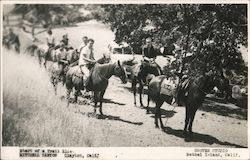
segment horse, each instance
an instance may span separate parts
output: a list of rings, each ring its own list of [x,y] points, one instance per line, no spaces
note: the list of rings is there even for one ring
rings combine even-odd
[[[75,50],[71,47],[68,48],[63,51],[62,51],[59,49],[51,48],[49,52],[47,52],[49,48],[48,47],[46,44],[42,44],[36,45],[37,44],[33,44],[29,46],[28,46],[25,51],[26,52],[30,53],[33,57],[35,54],[38,58],[38,61],[40,65],[42,64],[42,60],[44,59],[44,63],[43,64],[46,69],[46,65],[47,61],[58,62],[62,59],[63,59],[67,60],[70,64],[78,60],[79,59],[79,55],[78,55],[76,50]]]
[[[102,108],[102,102],[104,94],[108,85],[108,81],[110,77],[114,75],[120,78],[123,83],[127,83],[127,76],[124,68],[121,64],[119,60],[118,61],[114,63],[102,64],[97,64],[93,67],[92,72],[90,75],[90,79],[89,81],[91,85],[90,86],[89,90],[94,92],[94,115],[96,112],[97,105],[98,101],[100,103],[99,110],[100,114],[103,115]],[[85,89],[84,85],[83,84],[83,79],[81,75],[77,74],[79,70],[79,66],[74,66],[69,69],[66,75],[66,83],[67,93],[68,107],[69,105],[70,94],[73,88],[78,92],[75,92],[75,102],[77,102],[77,96],[80,91]]]
[[[219,74],[216,76],[221,78],[217,79],[219,80],[215,82],[218,84],[215,84],[218,88],[221,93],[222,93],[223,97],[222,97],[224,101],[226,101],[227,102],[232,100],[232,87],[230,86],[230,82],[228,78],[226,78],[223,74],[219,75]]]
[[[142,108],[144,106],[142,100],[142,93],[144,86],[148,84],[147,78],[146,77],[150,74],[152,74],[156,76],[162,75],[163,73],[159,66],[154,62],[153,63],[151,62],[146,63],[144,62],[138,63],[134,62],[134,59],[130,60],[128,60],[123,62],[127,69],[131,74],[132,88],[134,96],[134,104],[136,107],[136,94],[137,90],[136,86],[138,82],[139,84],[139,88],[140,104]]]
[[[224,85],[221,77],[215,74],[212,71],[199,75],[193,78],[187,78],[178,85],[179,81],[177,77],[172,79],[165,76],[161,76],[153,77],[149,84],[148,88],[149,92],[148,97],[148,105],[151,98],[156,104],[155,109],[155,125],[158,129],[158,118],[160,121],[161,129],[165,128],[162,122],[160,108],[165,101],[169,104],[173,104],[175,101],[175,99],[179,99],[180,101],[184,103],[186,111],[185,118],[184,135],[192,135],[192,126],[195,114],[198,109],[202,104],[204,100],[206,95],[216,86],[220,89],[224,88],[220,85]],[[166,90],[165,94],[161,94],[164,92],[161,92],[163,89]],[[168,81],[163,85],[165,79]]]
[[[192,78],[188,78],[183,82],[181,84],[179,89],[178,90],[178,99],[180,99],[180,101],[184,103],[186,111],[185,118],[185,124],[184,129],[183,131],[185,136],[187,135],[191,135],[193,134],[192,127],[195,114],[198,109],[202,104],[205,98],[209,91],[211,91],[215,86],[219,88],[219,89],[223,88],[222,85],[226,85],[223,83],[226,82],[221,80],[222,78],[210,70],[209,72],[198,75]]]
[[[39,65],[41,65],[42,62],[43,61],[41,60],[46,58],[46,53],[48,49],[48,46],[45,44],[33,44],[29,46],[28,46],[25,50],[26,53],[30,53],[32,57],[33,56],[37,56]],[[46,69],[46,62],[44,62],[44,65]],[[50,59],[52,59],[51,57]]]
[[[148,87],[148,98],[147,113],[149,113],[148,107],[149,109],[149,104],[150,100],[154,101],[156,105],[155,108],[155,127],[158,128],[159,128],[158,123],[158,119],[160,120],[160,124],[162,129],[164,129],[164,126],[162,122],[161,115],[161,111],[160,109],[163,103],[165,102],[171,105],[175,102],[177,85],[178,85],[178,77],[168,77],[164,75],[157,76],[151,75],[149,75],[151,80],[150,81]]]
[[[70,67],[74,66],[70,64],[74,63],[75,61],[79,62],[77,61],[79,60],[75,60],[74,53],[71,52],[72,54],[69,53],[67,57],[63,60],[60,59],[59,61],[53,63],[49,69],[49,73],[50,81],[54,87],[55,95],[57,95],[57,86],[59,82],[62,82],[63,84],[64,85],[66,81],[66,74]],[[112,60],[104,55],[103,56],[103,57],[97,60],[97,63],[100,64],[109,63],[110,60]]]
[[[20,53],[20,43],[19,36],[17,35],[15,35],[14,39],[10,41],[9,42],[8,36],[4,36],[3,39],[3,46],[4,46],[8,49],[12,49],[18,53]]]

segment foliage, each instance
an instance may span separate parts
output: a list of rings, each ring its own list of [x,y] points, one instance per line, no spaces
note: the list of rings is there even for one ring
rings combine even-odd
[[[121,43],[122,41],[126,41],[134,48],[140,48],[143,44],[145,37],[152,36],[154,40],[154,44],[156,48],[163,46],[170,48],[174,45],[176,46],[174,50],[170,49],[168,54],[174,54],[177,58],[178,62],[172,63],[177,68],[181,68],[181,72],[189,72],[188,74],[192,75],[201,72],[212,69],[220,73],[227,73],[230,69],[246,77],[247,69],[239,51],[239,45],[247,45],[247,4],[173,4],[170,5],[166,4],[106,4],[100,6],[103,8],[97,17],[104,22],[109,24],[116,37],[115,38],[116,42]],[[187,57],[188,52],[193,56]],[[175,65],[179,63],[179,67]]]
[[[13,9],[12,13],[18,14],[22,14],[24,19],[25,19],[33,23],[39,23],[44,22],[47,24],[51,23],[52,16],[55,15],[61,15],[65,16],[70,20],[73,22],[77,20],[81,17],[81,13],[79,12],[79,8],[83,6],[81,5],[72,5],[52,4],[16,4],[14,9]]]

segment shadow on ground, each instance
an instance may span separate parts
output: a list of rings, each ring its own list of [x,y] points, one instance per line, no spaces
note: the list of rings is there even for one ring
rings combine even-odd
[[[217,144],[231,147],[240,148],[246,148],[246,146],[242,146],[237,144],[235,144],[228,142],[223,142],[212,136],[204,134],[198,133],[193,133],[193,135],[191,136],[187,136],[185,137],[183,133],[183,130],[177,130],[170,127],[165,127],[164,131],[166,134],[173,135],[177,137],[184,138],[185,141],[188,142],[200,142],[205,143],[210,145],[215,144]]]
[[[82,115],[85,115],[92,118],[96,118],[102,120],[111,120],[118,121],[130,124],[137,125],[141,125],[144,123],[142,122],[134,122],[127,120],[122,119],[118,116],[107,115],[93,114],[93,112],[81,112]]]
[[[169,118],[173,117],[175,113],[178,113],[172,110],[166,110],[161,108],[161,114],[162,116],[160,117],[165,118]],[[154,112],[155,108],[156,107],[148,107],[149,113],[150,114],[154,114],[150,117],[154,118],[155,116],[154,117],[155,110]],[[141,107],[139,108],[147,110],[147,107]]]
[[[202,107],[198,108],[203,111],[219,114],[218,115],[230,117],[242,120],[247,120],[248,109],[244,108],[241,108],[230,103],[226,104],[227,103],[221,103],[217,101],[217,102],[213,100],[209,99],[206,99],[202,106]]]

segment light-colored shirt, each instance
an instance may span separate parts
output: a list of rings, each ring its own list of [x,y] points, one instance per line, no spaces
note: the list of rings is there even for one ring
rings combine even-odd
[[[93,49],[91,49],[87,46],[86,46],[83,48],[82,49],[80,53],[79,60],[79,65],[85,65],[89,63],[89,62],[84,59],[84,57],[90,59],[94,59],[93,53]]]
[[[84,43],[82,44],[81,44],[79,48],[77,50],[78,52],[82,52],[80,51],[87,45]]]
[[[47,42],[51,44],[55,44],[55,38],[53,34],[52,35],[48,35],[46,36]]]

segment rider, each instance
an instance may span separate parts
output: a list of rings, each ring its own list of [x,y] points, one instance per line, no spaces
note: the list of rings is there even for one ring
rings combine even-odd
[[[86,46],[82,48],[80,53],[79,60],[79,64],[78,64],[81,70],[81,71],[84,75],[84,80],[83,78],[85,88],[87,85],[88,87],[89,81],[90,69],[90,65],[96,62],[94,58],[93,48],[94,40],[92,39],[88,39],[88,42]]]
[[[55,38],[53,34],[51,29],[48,29],[47,33],[48,33],[46,37],[46,41],[49,49],[55,46]]]
[[[143,64],[142,62],[143,66],[153,66],[153,65],[157,67],[161,72],[160,66],[155,62],[156,56],[157,58],[157,53],[158,53],[156,49],[153,47],[152,43],[152,39],[151,37],[147,37],[145,41],[146,43],[144,47],[142,48]]]
[[[64,46],[67,51],[71,49],[73,49],[73,47],[69,45],[69,43],[68,34],[64,34],[61,41],[60,42],[64,44]]]
[[[9,32],[6,38],[6,43],[8,48],[10,48],[11,45],[16,44],[15,47],[16,50],[19,54],[20,50],[20,42],[18,36],[14,33],[12,28],[9,28]]]
[[[44,65],[45,65],[48,59],[48,57],[51,51],[55,46],[55,42],[56,44],[55,39],[55,38],[53,34],[51,29],[49,28],[47,32],[48,33],[46,37],[46,40],[48,48],[45,54],[45,60]]]
[[[81,51],[88,43],[88,37],[87,36],[83,36],[82,40],[83,42],[77,50],[78,53],[81,53]]]
[[[155,49],[152,44],[152,39],[153,38],[150,37],[146,38],[146,43],[142,50],[142,53],[144,61],[148,61],[148,62],[153,60],[154,61],[156,59],[157,53]]]

